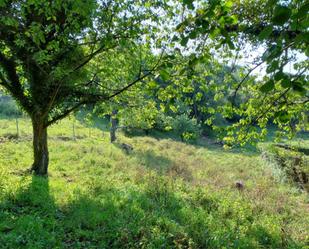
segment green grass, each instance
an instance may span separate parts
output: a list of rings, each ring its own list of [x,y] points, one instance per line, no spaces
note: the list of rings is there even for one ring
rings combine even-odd
[[[203,142],[198,145],[190,145],[169,139],[157,139],[149,137],[131,137],[119,136],[119,141],[130,144],[134,147],[133,153],[127,154],[116,144],[109,144],[108,132],[87,128],[76,122],[76,140],[72,140],[72,120],[65,120],[49,129],[50,173],[48,178],[35,177],[24,171],[30,167],[32,159],[31,136],[31,127],[27,119],[20,119],[21,136],[19,140],[9,139],[7,134],[15,133],[15,120],[1,119],[0,124],[0,192],[0,248],[169,248],[309,248],[309,210],[307,194],[288,184],[275,181],[271,170],[256,152],[226,151]],[[245,186],[242,192],[234,187],[236,180],[242,180]]]

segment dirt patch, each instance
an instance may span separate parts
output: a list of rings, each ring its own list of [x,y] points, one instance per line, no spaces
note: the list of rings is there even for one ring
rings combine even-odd
[[[20,138],[16,135],[18,134],[14,134],[6,133],[8,134],[4,134],[1,138],[0,136],[0,143],[4,143],[10,141],[16,141]]]
[[[23,170],[16,170],[11,172],[11,174],[18,176],[24,176],[32,174],[32,173],[31,169],[25,169]]]
[[[0,138],[0,145],[1,143],[12,142],[29,141],[33,140],[32,139],[32,137],[27,135],[17,136],[17,134],[14,134],[9,133],[2,135]]]
[[[69,183],[74,182],[74,179],[70,176],[65,173],[63,173],[62,176],[66,181],[67,182]]]
[[[74,137],[68,136],[57,136],[52,138],[56,140],[67,141],[73,141],[83,139],[86,137],[84,136],[78,136]]]

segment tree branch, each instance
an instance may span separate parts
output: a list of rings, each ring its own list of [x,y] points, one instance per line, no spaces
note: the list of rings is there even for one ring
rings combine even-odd
[[[9,82],[5,80],[4,76],[2,74],[1,77],[2,84],[12,95],[21,105],[29,114],[31,111],[32,107],[29,101],[25,95],[23,89],[23,88],[20,82],[19,77],[16,71],[16,66],[14,61],[7,58],[0,52],[0,64],[6,73],[9,80]]]
[[[59,120],[60,120],[67,116],[72,112],[76,110],[81,106],[87,103],[86,101],[81,101],[83,102],[80,102],[76,104],[70,108],[66,110],[61,114],[57,116],[56,116],[49,121],[45,124],[45,127],[47,127],[53,124]]]
[[[158,67],[159,66],[163,56],[164,52],[162,52],[162,53],[156,64],[149,70],[143,75],[139,75],[139,77],[128,84],[124,87],[118,90],[112,94],[108,96],[104,95],[96,95],[92,94],[84,95],[85,99],[80,101],[70,108],[64,111],[63,113],[56,116],[49,121],[47,122],[45,126],[47,127],[53,124],[59,120],[67,116],[72,112],[76,110],[81,106],[85,104],[94,104],[98,102],[105,101],[107,101],[127,90],[153,73]]]
[[[157,67],[158,67],[163,56],[163,53],[162,53],[158,61],[153,68],[148,71],[147,73],[142,76],[140,76],[136,79],[123,88],[117,91],[108,97],[107,98],[106,100],[108,100],[120,94],[131,87],[137,83],[141,81],[145,78],[152,74],[153,71],[155,71]]]
[[[264,63],[264,61],[262,61],[259,63],[248,71],[248,72],[238,84],[234,92],[232,100],[232,104],[233,106],[235,105],[235,101],[237,94],[239,90],[242,85],[251,74],[254,70]]]

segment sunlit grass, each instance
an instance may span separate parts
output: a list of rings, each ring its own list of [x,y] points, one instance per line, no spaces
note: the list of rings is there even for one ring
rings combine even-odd
[[[16,133],[15,120],[1,119],[0,127],[0,145],[0,248],[305,248],[309,238],[309,215],[307,195],[291,185],[276,181],[270,169],[261,159],[258,153],[243,153],[223,150],[215,146],[201,146],[185,144],[168,138],[159,140],[149,137],[126,137],[122,134],[119,135],[119,142],[130,144],[135,149],[128,155],[118,145],[109,143],[108,132],[86,127],[76,121],[67,119],[49,129],[50,171],[48,179],[32,176],[24,171],[30,167],[32,159],[31,125],[28,119],[19,119],[20,139],[9,139],[7,135]],[[234,186],[237,179],[244,182],[244,188],[241,192]],[[75,127],[75,139],[73,135],[73,122]]]

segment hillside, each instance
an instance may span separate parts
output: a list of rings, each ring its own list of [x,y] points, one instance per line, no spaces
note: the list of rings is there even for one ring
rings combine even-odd
[[[199,145],[191,145],[168,139],[158,139],[150,137],[127,137],[120,135],[118,144],[110,144],[108,133],[76,123],[76,139],[72,139],[72,121],[67,119],[49,129],[50,163],[49,178],[31,176],[26,170],[30,167],[32,160],[31,126],[28,120],[22,119],[19,124],[21,137],[17,139],[10,135],[15,133],[15,120],[0,119],[0,248],[307,248],[309,244],[309,210],[307,194],[287,183],[277,181],[270,168],[257,152],[235,151],[226,151],[205,141]],[[133,145],[133,151],[128,153],[121,148],[120,143]],[[235,188],[235,181],[243,181],[244,189]]]

